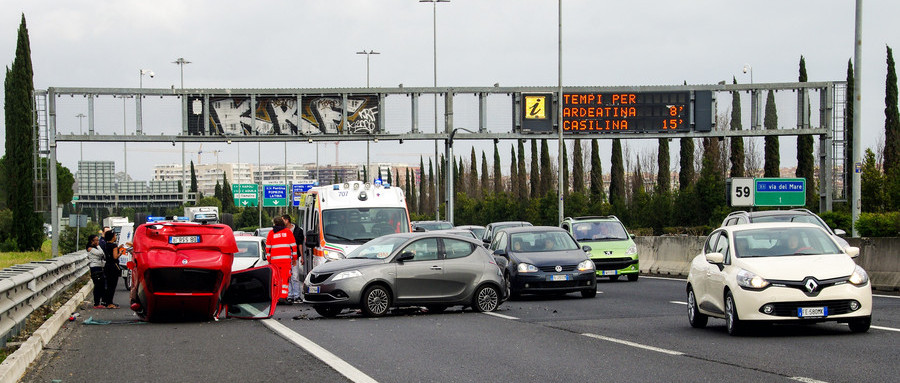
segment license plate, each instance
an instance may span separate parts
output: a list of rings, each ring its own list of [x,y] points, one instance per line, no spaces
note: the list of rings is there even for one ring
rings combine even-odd
[[[601,275],[606,276],[613,275],[617,275],[617,270],[603,270]]]
[[[172,236],[168,239],[170,244],[179,244],[200,243],[200,236]]]
[[[813,307],[811,308],[798,308],[798,317],[804,318],[807,317],[824,317],[828,316],[828,307]]]
[[[319,293],[320,291],[320,287],[318,286],[309,286],[308,289],[308,293]]]
[[[565,281],[569,279],[569,276],[567,275],[552,275],[550,280],[553,281]]]

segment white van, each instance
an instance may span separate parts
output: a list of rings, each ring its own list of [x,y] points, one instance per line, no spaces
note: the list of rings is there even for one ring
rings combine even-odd
[[[348,253],[369,240],[386,234],[410,232],[409,217],[404,193],[401,188],[378,184],[365,183],[361,181],[352,181],[344,183],[311,188],[307,194],[304,207],[306,213],[301,222],[306,234],[306,250],[304,264],[307,272],[314,267],[329,261],[344,258]]]

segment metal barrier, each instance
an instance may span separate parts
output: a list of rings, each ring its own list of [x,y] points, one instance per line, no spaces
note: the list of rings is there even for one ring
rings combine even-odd
[[[79,278],[89,271],[86,251],[79,251],[43,261],[39,261],[14,266],[0,270],[0,346],[5,346],[8,339],[16,335],[22,330],[29,315],[38,308],[47,303],[61,292],[68,288]]]

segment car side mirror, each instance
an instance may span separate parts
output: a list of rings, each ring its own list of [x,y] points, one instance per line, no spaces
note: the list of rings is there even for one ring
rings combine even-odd
[[[632,240],[635,239],[635,234],[629,234],[629,235]]]
[[[845,252],[852,258],[856,258],[858,257],[860,252],[860,248],[858,247],[849,246],[845,248]]]
[[[498,249],[493,252],[493,255],[504,257],[508,257],[508,254],[506,250],[502,249]]]
[[[583,245],[585,246],[582,246],[583,251],[588,252],[589,252],[593,249],[589,246],[587,245]]]
[[[846,231],[845,231],[841,229],[834,229],[834,231],[835,235],[843,237],[844,236],[847,234]]]
[[[309,230],[306,234],[305,246],[309,248],[319,247],[320,246],[319,235],[318,231],[313,230]]]
[[[422,227],[416,227],[414,230],[414,232],[427,232],[425,231],[427,230]]]
[[[705,257],[708,263],[713,264],[720,264],[724,263],[724,254],[720,253],[706,253]]]
[[[414,259],[415,255],[412,251],[407,251],[402,253],[397,257],[397,262],[402,262]]]

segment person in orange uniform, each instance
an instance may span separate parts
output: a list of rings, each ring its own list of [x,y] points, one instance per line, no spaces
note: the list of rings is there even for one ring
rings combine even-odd
[[[268,233],[266,241],[266,249],[268,262],[278,270],[278,279],[281,285],[279,300],[285,300],[288,296],[292,262],[297,261],[297,245],[292,231],[287,228],[282,217],[274,217],[272,230]]]

